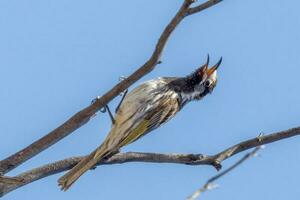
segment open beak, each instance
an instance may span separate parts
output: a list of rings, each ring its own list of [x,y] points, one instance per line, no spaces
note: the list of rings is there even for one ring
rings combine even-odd
[[[215,65],[208,69],[206,67],[206,72],[208,77],[216,71],[220,65],[222,61],[222,56],[220,59]]]
[[[209,59],[209,54],[208,54],[206,63],[199,68],[201,68],[201,72],[204,74],[207,72],[210,58]]]

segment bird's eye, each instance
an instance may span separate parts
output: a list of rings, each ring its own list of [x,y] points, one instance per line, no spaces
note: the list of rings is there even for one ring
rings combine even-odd
[[[205,81],[204,85],[206,86],[204,87],[209,87],[211,85],[211,81],[210,80],[206,80],[208,81]]]

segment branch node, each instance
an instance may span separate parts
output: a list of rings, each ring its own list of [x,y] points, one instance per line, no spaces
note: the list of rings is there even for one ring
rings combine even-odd
[[[220,171],[222,168],[221,162],[217,160],[215,160],[212,162],[212,166],[218,171]]]
[[[194,165],[198,163],[199,163],[199,161],[203,160],[204,156],[203,154],[189,154],[186,156],[187,160],[185,164],[190,165]]]
[[[257,140],[260,144],[263,140],[264,133],[260,133],[257,137]]]

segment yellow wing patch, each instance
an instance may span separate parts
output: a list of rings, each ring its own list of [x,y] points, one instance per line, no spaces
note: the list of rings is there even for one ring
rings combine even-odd
[[[122,141],[120,147],[121,145],[121,147],[129,144],[133,142],[143,135],[148,129],[149,121],[150,120],[145,120],[141,122],[136,128],[132,130],[130,134]]]

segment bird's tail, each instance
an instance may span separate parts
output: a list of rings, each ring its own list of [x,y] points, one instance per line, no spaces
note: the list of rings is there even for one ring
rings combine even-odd
[[[111,151],[106,148],[103,147],[106,145],[102,145],[99,147],[89,155],[78,163],[75,167],[74,167],[68,172],[64,175],[58,180],[59,186],[61,186],[61,190],[66,191],[80,176],[93,167],[101,160],[105,157],[110,154]]]

